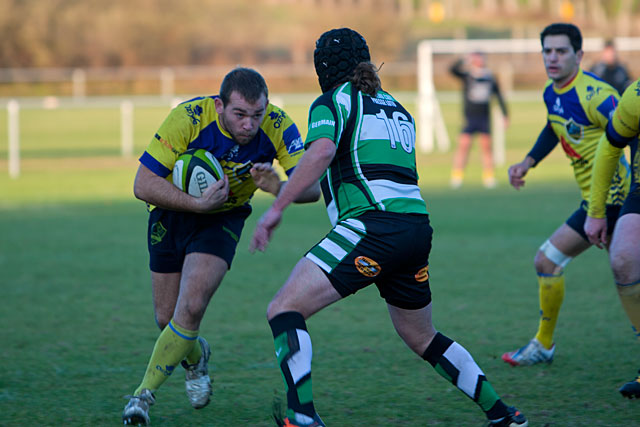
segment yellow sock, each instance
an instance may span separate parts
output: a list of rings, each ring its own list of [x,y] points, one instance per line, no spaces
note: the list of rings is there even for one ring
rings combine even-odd
[[[202,355],[202,349],[201,345],[198,344],[200,343],[196,343],[193,347],[189,354],[186,356],[186,360],[188,364],[192,365],[198,363]]]
[[[493,170],[491,169],[484,169],[482,173],[482,179],[485,181],[489,180],[493,180],[495,179],[495,175]]]
[[[142,389],[148,389],[154,393],[160,386],[171,374],[175,368],[191,351],[197,341],[198,331],[190,331],[180,327],[172,319],[161,333],[156,342],[143,379],[141,383],[134,393],[134,395],[139,395]]]
[[[625,311],[629,319],[630,320],[638,338],[640,339],[640,281],[638,281],[627,285],[617,284],[617,289],[620,300]]]
[[[538,275],[540,307],[540,317],[539,328],[535,338],[546,348],[550,349],[553,343],[553,335],[561,306],[563,301],[565,291],[564,276],[562,274],[555,276]]]
[[[455,189],[461,187],[464,177],[464,171],[461,169],[453,169],[451,173],[450,183],[451,187]]]

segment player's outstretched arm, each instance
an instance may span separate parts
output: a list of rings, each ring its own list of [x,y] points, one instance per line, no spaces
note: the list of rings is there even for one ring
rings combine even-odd
[[[296,201],[311,187],[315,185],[326,170],[335,156],[336,148],[335,143],[327,138],[321,138],[311,143],[311,144],[298,163],[293,173],[276,198],[271,206],[258,222],[249,248],[252,253],[256,250],[264,251],[270,240],[273,232],[280,222],[284,211],[288,205]]]
[[[510,184],[517,190],[518,190],[526,184],[524,178],[531,167],[535,164],[535,160],[528,155],[524,160],[519,163],[510,166],[508,170],[509,180]]]
[[[283,183],[275,170],[271,164],[266,162],[264,163],[255,163],[250,170],[250,173],[254,182],[259,189],[277,196]]]
[[[250,171],[252,177],[257,187],[276,196],[278,195],[286,181],[282,181],[273,167],[270,163],[255,163]],[[318,200],[320,196],[320,190],[319,183],[316,182],[298,196],[294,203],[303,203],[314,202]]]
[[[558,139],[549,122],[547,123],[539,135],[533,147],[522,162],[512,165],[509,169],[509,182],[516,190],[520,189],[525,183],[524,177],[530,168],[535,166],[549,154],[555,147],[558,143]]]

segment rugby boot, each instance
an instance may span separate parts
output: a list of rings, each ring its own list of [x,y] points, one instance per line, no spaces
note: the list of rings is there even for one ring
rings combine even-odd
[[[126,425],[140,425],[145,426],[149,424],[150,420],[148,413],[149,409],[155,402],[155,398],[149,389],[143,389],[139,396],[124,396],[130,399],[124,409],[122,416],[123,424]]]
[[[640,376],[639,374],[635,380],[628,382],[622,386],[619,390],[622,395],[630,399],[636,398],[640,398]],[[640,370],[639,373],[640,374]]]
[[[502,356],[502,360],[514,366],[528,366],[540,363],[552,363],[555,351],[555,343],[550,349],[546,349],[535,337],[528,344],[515,351],[504,353]]]
[[[210,397],[212,393],[212,387],[211,380],[208,374],[208,363],[211,353],[210,347],[205,339],[199,336],[197,341],[201,347],[202,353],[200,360],[196,364],[190,365],[184,359],[181,363],[185,370],[185,387],[188,398],[193,408],[198,409],[204,408],[210,401]]]
[[[525,416],[519,411],[514,407],[507,407],[508,415],[502,419],[494,420],[490,420],[488,426],[491,427],[528,427],[528,422]]]

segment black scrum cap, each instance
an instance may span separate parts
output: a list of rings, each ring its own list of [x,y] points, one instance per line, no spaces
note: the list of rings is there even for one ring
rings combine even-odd
[[[365,39],[357,32],[348,28],[341,28],[339,29],[333,29],[322,34],[316,43],[316,47],[314,53],[314,63],[320,86],[323,93],[350,79],[354,70],[359,63],[370,61],[370,53]]]

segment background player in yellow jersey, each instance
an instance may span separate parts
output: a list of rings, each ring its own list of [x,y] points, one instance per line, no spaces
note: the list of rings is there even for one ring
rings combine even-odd
[[[211,393],[211,382],[208,373],[209,345],[199,334],[200,323],[210,300],[231,264],[245,220],[251,211],[249,200],[258,188],[277,196],[283,183],[270,164],[276,158],[287,174],[291,173],[304,151],[301,137],[294,123],[281,109],[269,104],[267,84],[258,72],[245,68],[236,68],[226,75],[222,83],[219,96],[200,97],[180,104],[170,113],[141,157],[134,185],[135,196],[151,205],[149,217],[148,242],[155,320],[162,331],[157,340],[141,383],[134,392],[124,410],[122,417],[124,424],[149,424],[148,410],[155,402],[154,393],[181,362],[186,372],[186,391],[192,406],[197,409],[208,405]],[[199,199],[191,196],[173,185],[171,173],[178,156],[189,148],[205,148],[220,161],[226,176],[209,187]],[[320,194],[319,185],[309,187],[295,202],[316,201]]]
[[[589,238],[590,242],[600,247],[609,243],[607,222],[604,218],[607,184],[615,172],[616,166],[625,146],[629,145],[631,149],[632,169],[632,179],[631,188],[620,213],[610,244],[610,261],[619,297],[636,333],[640,339],[640,154],[638,150],[638,136],[640,132],[640,80],[638,80],[625,91],[612,119],[606,128],[606,138],[601,139],[596,155],[592,181],[592,188],[588,216],[585,226],[585,231]],[[623,385],[619,391],[625,396],[640,398],[640,375],[635,380]]]
[[[583,56],[582,37],[578,28],[572,24],[556,23],[545,28],[541,34],[542,55],[549,80],[545,88],[543,98],[548,110],[548,121],[532,149],[522,162],[512,165],[509,169],[509,181],[517,190],[525,184],[524,178],[530,168],[536,166],[559,142],[571,163],[576,181],[581,191],[582,200],[578,209],[551,236],[537,251],[534,262],[539,284],[540,306],[540,318],[538,332],[529,343],[517,350],[503,354],[502,359],[514,366],[520,366],[552,361],[555,350],[553,334],[564,295],[564,268],[571,260],[591,246],[583,229],[586,216],[586,206],[589,199],[591,171],[596,148],[617,102],[617,90],[594,75],[582,71],[580,64]],[[628,189],[628,165],[623,157],[618,164],[613,178],[607,187],[606,216],[612,228]]]

